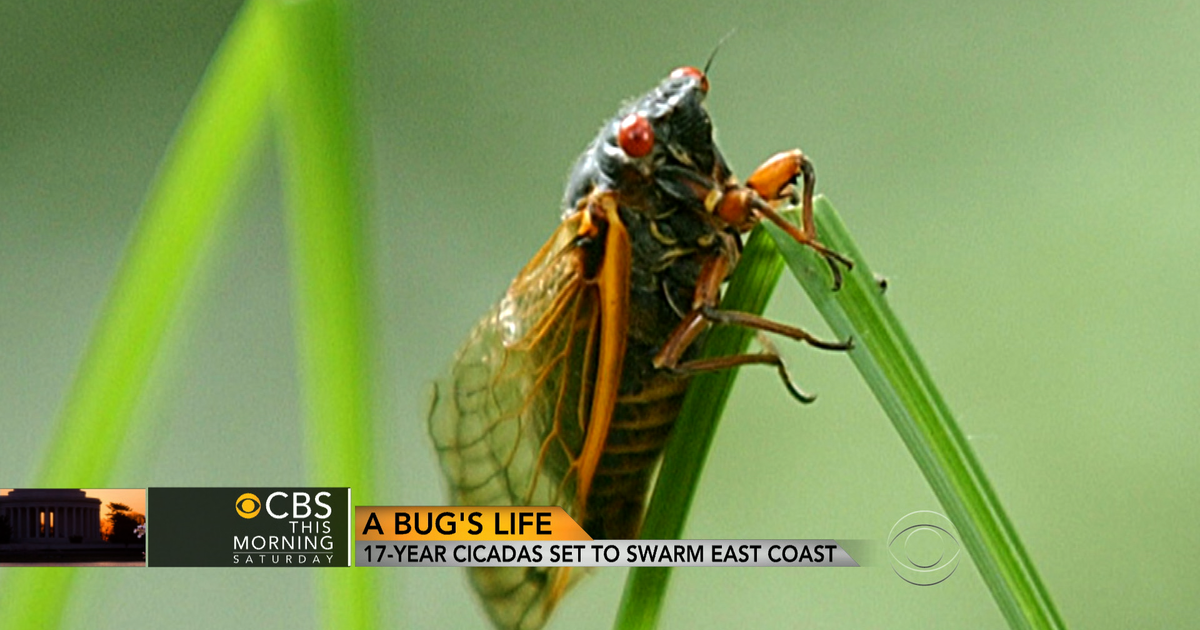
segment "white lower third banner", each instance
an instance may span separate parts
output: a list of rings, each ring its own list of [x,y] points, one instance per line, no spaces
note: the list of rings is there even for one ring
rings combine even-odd
[[[536,566],[547,567],[622,567],[645,566],[680,567],[731,567],[736,566],[785,567],[856,567],[860,566],[835,539],[820,540],[630,540],[485,542],[465,541],[420,542],[396,541],[377,542],[359,541],[355,543],[355,566],[426,567]]]

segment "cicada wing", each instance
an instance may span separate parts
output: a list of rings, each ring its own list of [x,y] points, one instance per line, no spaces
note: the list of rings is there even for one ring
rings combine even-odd
[[[455,358],[449,374],[437,381],[428,425],[455,504],[490,506],[525,505],[558,505],[575,515],[575,469],[582,443],[598,329],[598,306],[594,286],[584,280],[581,253],[572,244],[579,223],[568,219],[514,281],[500,302],[477,324]],[[471,568],[471,581],[496,625],[502,628],[540,628],[555,603],[562,569],[542,567]]]

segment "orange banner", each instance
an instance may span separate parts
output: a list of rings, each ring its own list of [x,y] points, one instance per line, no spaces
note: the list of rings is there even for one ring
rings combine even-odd
[[[403,507],[355,506],[355,541],[385,541],[390,540],[413,541],[589,541],[593,539],[560,507],[453,507],[407,506]]]

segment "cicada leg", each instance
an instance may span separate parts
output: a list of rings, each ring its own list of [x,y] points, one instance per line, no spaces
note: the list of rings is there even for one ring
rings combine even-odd
[[[727,275],[730,263],[728,258],[722,256],[710,259],[703,268],[699,279],[693,308],[675,328],[654,359],[655,367],[686,374],[727,369],[752,364],[763,364],[775,366],[790,393],[803,403],[811,402],[816,398],[803,392],[792,380],[781,357],[768,342],[764,343],[764,351],[760,353],[735,355],[687,361],[682,361],[683,354],[706,328],[713,324],[739,325],[762,332],[778,334],[822,349],[845,351],[853,348],[853,341],[833,342],[822,340],[802,329],[748,313],[717,308],[720,282]]]
[[[762,353],[735,355],[690,361],[679,364],[669,369],[678,374],[689,375],[712,371],[716,371],[754,364],[762,364],[775,366],[789,393],[800,402],[807,404],[815,401],[817,396],[806,393],[795,384],[781,356],[771,349]]]
[[[718,182],[683,168],[666,165],[658,167],[656,172],[657,182],[669,195],[687,201],[700,204],[730,225],[743,232],[749,230],[759,221],[764,218],[778,225],[799,243],[812,249],[824,258],[831,268],[835,291],[842,286],[842,265],[848,270],[853,268],[853,262],[843,255],[830,249],[818,240],[813,211],[813,199],[815,184],[815,171],[811,162],[798,148],[773,155],[754,171],[743,185],[725,171],[723,175],[725,181]],[[775,208],[776,204],[785,199],[801,203],[801,225],[797,226],[784,219]],[[799,194],[795,188],[798,180],[801,184]]]
[[[751,217],[766,218],[783,229],[798,242],[812,249],[824,258],[830,267],[834,281],[834,291],[842,286],[842,274],[839,264],[849,270],[853,268],[853,262],[841,254],[828,248],[818,240],[813,211],[813,199],[815,184],[815,171],[811,161],[798,148],[774,155],[757,168],[746,181],[746,186],[730,191],[723,196],[716,212],[730,223],[736,225],[746,225]],[[796,199],[795,183],[799,179],[802,183],[799,198],[801,205],[801,227],[787,221],[775,210],[772,203],[785,198]]]

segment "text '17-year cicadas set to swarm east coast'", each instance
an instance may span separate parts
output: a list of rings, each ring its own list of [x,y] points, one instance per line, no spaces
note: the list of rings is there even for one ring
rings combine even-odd
[[[814,170],[799,149],[769,157],[743,184],[737,180],[714,143],[711,121],[703,103],[710,86],[705,71],[682,66],[646,94],[622,108],[581,155],[569,177],[560,225],[470,334],[446,376],[437,381],[428,426],[456,505],[552,505],[564,507],[594,539],[637,538],[652,475],[678,414],[691,374],[763,363],[777,368],[792,394],[804,402],[812,400],[794,386],[775,351],[702,359],[697,355],[711,324],[738,325],[785,336],[826,349],[847,349],[850,344],[820,341],[803,330],[754,315],[720,309],[721,287],[739,260],[742,234],[766,218],[827,259],[837,288],[850,261],[819,243],[812,215]],[[498,628],[540,628],[571,582],[569,567],[478,567],[469,569],[472,584]],[[800,227],[783,219],[775,208],[798,199],[803,213]]]

